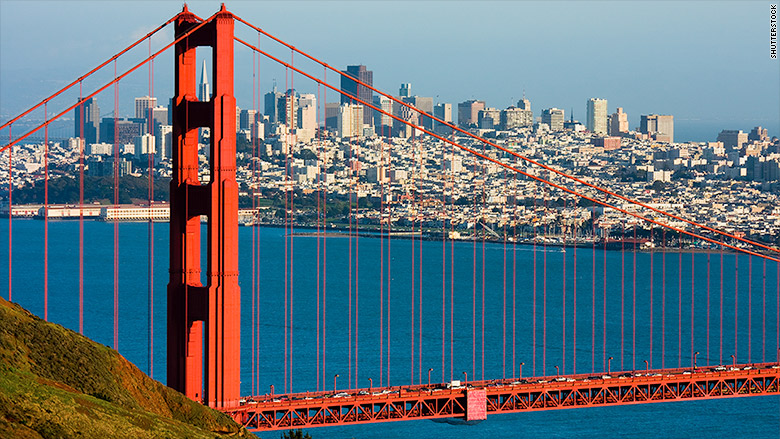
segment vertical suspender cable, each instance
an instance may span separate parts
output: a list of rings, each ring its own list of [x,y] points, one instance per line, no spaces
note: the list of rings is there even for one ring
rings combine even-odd
[[[84,291],[84,201],[84,175],[85,153],[84,116],[85,116],[82,95],[82,81],[79,81],[79,101],[81,104],[79,107],[80,116],[79,133],[79,333],[83,335],[84,299],[83,295]]]
[[[44,280],[44,320],[48,322],[48,226],[49,208],[48,203],[49,181],[48,159],[49,153],[48,124],[46,124],[44,128],[44,167],[45,171],[44,178]],[[44,121],[48,121],[48,117],[47,104],[44,104]]]
[[[591,361],[592,359],[591,373],[595,373],[595,345],[596,331],[595,327],[596,317],[596,294],[595,290],[596,274],[596,216],[595,206],[592,215],[592,262],[591,260],[592,270],[591,276],[592,282],[591,325]]]
[[[9,177],[8,184],[8,195],[9,199],[8,208],[8,298],[9,302],[12,302],[12,230],[13,208],[13,145],[11,145],[8,150],[8,173]],[[9,144],[12,144],[12,125],[9,125]]]
[[[561,373],[565,374],[566,367],[566,248],[567,228],[564,222],[562,221],[561,229],[562,241],[562,251],[561,255],[562,259],[562,303],[561,314],[562,312],[561,329],[562,342],[561,353]],[[568,200],[564,200],[564,207],[563,211],[565,220],[565,212],[568,204]]]
[[[632,256],[633,260],[632,275],[632,370],[636,370],[636,269],[637,265],[636,262],[637,227],[636,223],[633,227],[633,247]]]
[[[607,299],[607,250],[608,230],[606,224],[604,229],[603,244],[603,297],[602,306],[603,304],[602,315],[603,343],[602,347],[603,359],[603,369],[607,370],[606,338],[607,340],[607,305],[606,307]]]
[[[119,146],[117,140],[117,129],[118,101],[119,97],[118,90],[118,83],[114,83],[114,108],[113,129],[114,161],[113,165],[114,176],[114,208],[119,209],[119,201],[118,190],[120,165]],[[118,229],[118,221],[115,214],[113,223],[114,239],[114,273],[114,341],[113,348],[118,351],[118,301],[119,287],[118,272],[119,266],[118,262],[119,254]],[[115,59],[114,64],[114,75],[116,80],[117,72],[117,63]]]
[[[653,301],[654,283],[654,254],[653,227],[651,223],[650,228],[650,241],[651,245],[650,250],[650,292],[649,297],[650,305],[649,309],[650,319],[649,330],[650,334],[649,341],[649,349],[650,365],[652,368],[653,358],[653,343],[654,339],[653,335],[653,323],[654,305]]]
[[[666,295],[666,256],[667,244],[666,231],[665,227],[662,231],[662,258],[661,262],[662,268],[662,277],[661,281],[662,285],[661,316],[661,367],[665,369],[665,337]]]
[[[149,209],[148,232],[148,285],[149,315],[148,323],[149,327],[149,376],[153,378],[154,366],[154,227],[152,215],[152,210],[154,198],[154,154],[156,154],[159,146],[155,144],[155,149],[147,149],[148,167],[148,189]],[[149,60],[149,97],[154,96],[153,79],[154,58]],[[153,107],[150,105],[148,109],[148,131],[150,135],[154,135]],[[151,38],[149,38],[149,55],[151,59]]]
[[[735,287],[734,296],[734,356],[738,358],[738,295],[739,287],[738,283],[739,257],[739,253],[735,253],[735,279],[734,283]]]

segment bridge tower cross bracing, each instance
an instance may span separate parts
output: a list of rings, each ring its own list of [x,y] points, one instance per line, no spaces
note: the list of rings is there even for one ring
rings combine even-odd
[[[234,82],[234,16],[223,6],[214,18],[175,45],[175,95],[173,99],[173,145],[172,152],[173,172],[170,194],[170,278],[168,286],[167,333],[167,377],[169,386],[184,393],[192,399],[216,408],[237,407],[240,397],[240,291],[238,283],[238,186],[236,180],[236,142]],[[212,47],[213,93],[208,101],[200,101],[197,96],[197,71],[196,49],[204,46]],[[210,129],[210,181],[202,184],[199,180],[198,146],[199,130],[204,127]],[[198,25],[200,21],[185,7],[175,20],[175,33],[177,38]],[[201,280],[201,216],[208,218],[205,286]]]

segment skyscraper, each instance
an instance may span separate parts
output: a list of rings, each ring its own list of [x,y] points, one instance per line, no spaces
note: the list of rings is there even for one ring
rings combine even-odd
[[[673,136],[674,132],[673,125],[673,115],[662,115],[652,114],[650,115],[642,115],[640,119],[640,132],[653,136],[656,140],[673,143]]]
[[[83,101],[82,106],[77,106],[74,110],[74,137],[83,137],[85,140],[85,144],[90,144],[97,143],[99,138],[100,112],[98,105],[95,98],[90,98]],[[82,126],[82,113],[83,115],[83,129]]]
[[[341,76],[341,91],[358,98],[364,102],[369,103],[373,103],[373,94],[372,90],[365,86],[357,83],[352,77],[371,87],[373,84],[373,72],[366,69],[366,65],[354,65],[352,66],[347,66],[347,70],[342,72],[349,76]],[[365,105],[363,108],[364,113],[363,120],[368,123],[372,123],[372,109]],[[345,95],[341,95],[341,104],[345,103],[362,104],[362,103]]]
[[[587,129],[592,132],[598,134],[607,134],[607,100],[598,98],[591,98],[587,101],[586,108],[587,111],[586,124]]]
[[[410,97],[411,95],[411,83],[402,83],[399,90],[399,96],[402,97]]]
[[[393,124],[393,119],[388,114],[392,114],[393,104],[389,98],[381,95],[377,95],[373,97],[373,105],[387,113],[386,114],[376,111],[374,114],[374,124],[377,134],[390,136],[391,132],[391,128]]]
[[[279,118],[278,103],[279,99],[284,95],[278,91],[275,83],[273,89],[273,90],[265,94],[264,99],[264,113],[269,119],[269,123],[275,123],[279,122]]]
[[[157,105],[157,97],[144,96],[135,98],[135,118],[140,119],[148,119],[150,116],[149,110],[150,108],[154,109]]]
[[[203,102],[210,101],[211,96],[210,89],[206,67],[206,60],[204,60],[202,70],[201,76],[201,80],[198,86],[198,99]]]
[[[611,136],[619,136],[621,133],[625,133],[629,131],[629,127],[627,115],[624,111],[622,107],[618,107],[615,113],[610,116],[609,121],[608,134]]]
[[[563,130],[564,116],[564,110],[555,108],[550,108],[542,111],[541,122],[548,125],[552,131],[558,131]]]
[[[466,101],[458,104],[458,125],[461,127],[475,126],[478,122],[478,117],[479,111],[484,109],[486,105],[484,101],[472,100]]]

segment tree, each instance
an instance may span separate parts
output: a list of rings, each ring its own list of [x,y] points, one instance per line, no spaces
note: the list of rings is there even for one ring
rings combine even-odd
[[[292,429],[282,434],[281,439],[312,439],[308,432],[304,434],[301,429],[293,430]]]

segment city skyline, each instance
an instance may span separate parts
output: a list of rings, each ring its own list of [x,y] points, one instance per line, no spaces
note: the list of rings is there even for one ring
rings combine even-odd
[[[415,3],[419,13],[403,15],[383,1],[366,4],[368,11],[354,7],[354,2],[311,3],[309,8],[285,15],[289,5],[267,2],[257,4],[239,1],[226,6],[240,16],[255,17],[273,10],[263,28],[343,69],[348,65],[362,64],[374,72],[374,86],[395,96],[401,83],[411,83],[414,95],[433,97],[435,103],[457,104],[470,99],[485,101],[487,107],[502,109],[514,104],[525,94],[534,105],[534,118],[545,108],[574,109],[574,118],[585,123],[587,98],[600,97],[609,101],[608,115],[621,106],[629,117],[629,130],[639,128],[641,114],[673,114],[680,131],[688,121],[714,122],[715,126],[704,140],[714,140],[720,129],[748,129],[760,123],[776,136],[780,119],[780,64],[769,58],[768,27],[768,5],[757,2],[717,2],[703,11],[695,3],[643,3],[590,2],[542,4],[534,2],[462,3],[460,13],[441,11],[438,2]],[[110,6],[89,2],[24,2],[4,0],[0,4],[0,107],[3,120],[19,113],[175,14],[182,6],[177,2],[111,2]],[[371,20],[348,20],[349,28],[306,18],[328,8],[347,19],[354,15],[375,13],[403,25],[415,25],[419,33],[395,36],[392,45],[387,34],[375,30]],[[173,86],[165,56],[155,66],[155,95],[163,102]],[[33,34],[18,25],[34,17],[61,40],[60,50],[47,50],[46,35]],[[236,79],[238,105],[252,109],[251,72]],[[100,38],[85,37],[78,27],[66,26],[68,16],[94,17],[93,26]],[[518,36],[497,24],[522,17],[523,34],[541,35],[518,45]],[[135,85],[123,82],[121,96],[146,96],[146,74],[140,74]],[[267,71],[260,78],[262,93],[271,90],[273,79],[285,86],[285,70]],[[218,9],[219,2],[189,2],[190,8],[203,16]],[[295,89],[301,92],[317,92],[315,85],[296,74]],[[105,8],[127,17],[125,25],[104,20]],[[612,50],[593,57],[586,48],[610,42]],[[555,35],[535,31],[557,22]],[[727,54],[737,54],[741,63],[722,62]],[[108,112],[110,96],[98,95]],[[243,57],[252,56],[237,48],[237,65]],[[654,34],[655,44],[638,44]],[[465,58],[469,53],[481,55],[472,63]],[[673,24],[691,18],[682,30]],[[505,13],[486,18],[498,8]],[[343,37],[351,33],[363,36],[359,39]],[[476,30],[462,25],[477,22]],[[278,20],[274,17],[297,17],[293,20]],[[331,91],[328,101],[340,99]],[[656,18],[667,17],[662,26]]]

